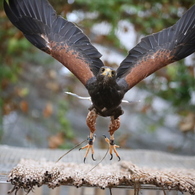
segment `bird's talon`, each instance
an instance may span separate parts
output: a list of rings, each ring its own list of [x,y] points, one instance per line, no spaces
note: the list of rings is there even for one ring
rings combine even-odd
[[[95,161],[96,161],[96,160],[93,155],[92,153],[91,157],[92,155],[92,160]]]
[[[114,140],[110,140],[110,145],[114,146],[115,144],[114,145]]]
[[[93,155],[94,155],[94,149],[93,144],[95,140],[95,136],[91,137],[93,138],[89,137],[87,138],[88,142],[88,144],[80,148],[79,147],[79,151],[83,149],[86,149],[86,151],[84,159],[84,164],[85,162],[88,154],[91,150],[92,156],[92,158],[95,162],[95,159]]]
[[[91,145],[93,145],[93,139],[89,139],[89,140],[88,144]]]
[[[114,159],[113,158],[113,154],[112,153],[114,152],[118,158],[119,162],[121,159],[117,152],[116,148],[119,148],[119,146],[114,143],[114,139],[109,139],[104,135],[103,135],[105,139],[106,142],[108,143],[111,157],[110,160]]]

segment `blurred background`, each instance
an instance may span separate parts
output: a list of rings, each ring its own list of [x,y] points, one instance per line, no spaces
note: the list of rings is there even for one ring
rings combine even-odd
[[[67,91],[83,96],[88,96],[86,89],[67,69],[51,57],[32,46],[16,28],[8,20],[3,10],[2,0],[0,0],[0,73],[0,144],[33,148],[70,148],[87,137],[89,131],[85,121],[90,103],[86,100],[81,100],[63,93]],[[116,133],[116,142],[124,149],[148,149],[165,151],[178,154],[189,155],[195,155],[195,54],[185,59],[168,66],[158,71],[141,82],[126,94],[125,99],[135,103],[122,105],[125,112],[121,117],[121,127]],[[106,65],[117,68],[128,52],[142,37],[159,31],[174,24],[192,4],[192,0],[158,0],[147,0],[100,0],[96,1],[86,0],[49,0],[58,13],[81,28],[86,33],[103,56],[102,59]],[[97,121],[97,130],[96,147],[103,148],[107,147],[102,135],[108,135],[108,126],[111,119],[99,117]]]

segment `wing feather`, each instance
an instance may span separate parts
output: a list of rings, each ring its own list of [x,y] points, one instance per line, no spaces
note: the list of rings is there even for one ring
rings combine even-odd
[[[175,61],[177,61],[186,57],[195,51],[195,4],[179,19],[177,23],[170,27],[159,32],[143,38],[141,40],[132,50],[130,50],[128,55],[122,62],[119,67],[117,71],[117,81],[119,85],[123,85],[123,87],[126,82],[126,86],[125,90],[127,91],[143,79],[159,69]]]
[[[56,12],[47,0],[8,0],[8,3],[4,0],[4,9],[7,15],[10,20],[18,29],[22,31],[25,37],[34,45],[45,52],[46,52],[59,61],[66,67],[85,85],[87,84],[87,81],[96,76],[100,68],[103,64],[100,59],[101,55],[94,46],[93,47],[86,35],[77,27],[73,23],[69,22],[60,16],[57,16]]]

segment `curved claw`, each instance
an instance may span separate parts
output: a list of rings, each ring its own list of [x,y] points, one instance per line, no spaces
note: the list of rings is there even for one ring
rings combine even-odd
[[[121,160],[120,155],[119,157],[117,150],[115,149],[120,147],[114,143],[114,139],[109,139],[104,135],[103,135],[105,139],[106,142],[108,143],[110,152],[110,156],[111,156],[110,160],[114,159],[113,158],[113,154],[112,153],[114,152],[118,158],[118,162],[119,161]]]
[[[96,160],[93,155],[92,153],[91,157],[92,155],[92,160],[95,161],[96,161]]]
[[[88,139],[88,144],[80,148],[79,149],[79,150],[86,149],[86,152],[84,158],[84,164],[86,160],[86,158],[87,156],[90,151],[91,151],[92,155],[92,158],[95,162],[95,159],[93,155],[94,153],[93,143],[95,140],[95,136],[92,137],[94,138],[90,138],[90,135]]]

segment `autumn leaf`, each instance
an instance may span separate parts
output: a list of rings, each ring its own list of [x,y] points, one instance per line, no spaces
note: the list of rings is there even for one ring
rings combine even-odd
[[[43,111],[43,115],[46,119],[47,118],[51,116],[53,112],[53,106],[49,101],[45,106],[44,110]]]
[[[48,142],[49,148],[54,149],[59,148],[59,146],[63,144],[65,139],[65,136],[63,132],[60,132],[56,134],[52,136],[51,135],[48,139]]]
[[[179,125],[180,130],[183,132],[194,131],[195,129],[195,114],[193,113],[189,113],[186,117],[182,119]]]
[[[29,108],[28,106],[28,102],[24,100],[22,100],[19,105],[21,110],[24,112],[28,112]]]

